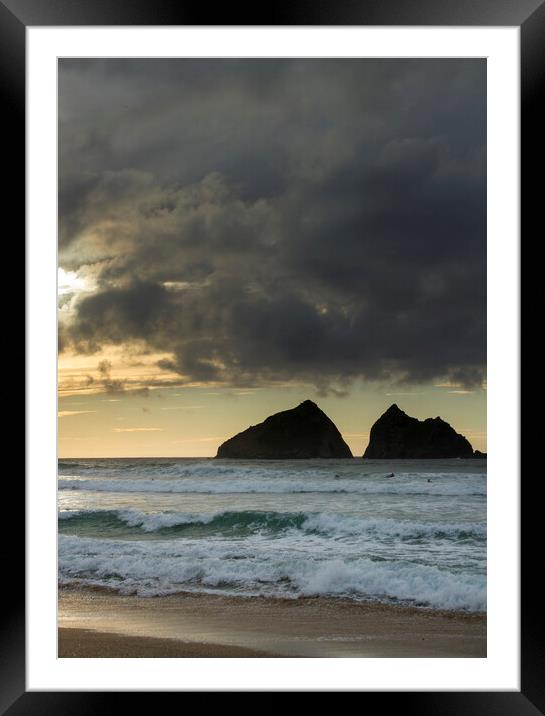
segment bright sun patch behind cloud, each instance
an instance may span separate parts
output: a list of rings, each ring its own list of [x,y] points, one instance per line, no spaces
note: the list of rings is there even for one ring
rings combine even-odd
[[[83,275],[75,271],[64,270],[61,266],[58,269],[58,295],[61,296],[69,294],[79,293],[83,291],[90,291],[94,289],[96,285],[93,279],[88,275]]]

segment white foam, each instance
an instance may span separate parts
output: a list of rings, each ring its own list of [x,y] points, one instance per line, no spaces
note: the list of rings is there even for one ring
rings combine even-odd
[[[154,532],[162,529],[179,525],[190,524],[206,524],[212,522],[215,518],[223,513],[222,511],[204,514],[171,512],[149,513],[128,509],[110,510],[104,509],[102,510],[66,510],[59,512],[58,516],[60,520],[68,520],[77,517],[109,514],[114,512],[117,518],[132,527],[139,527],[145,532]]]
[[[356,517],[337,513],[311,512],[304,513],[244,511],[221,510],[207,513],[155,512],[144,512],[130,509],[106,510],[67,510],[59,513],[59,520],[67,520],[77,517],[89,517],[114,514],[121,521],[131,527],[136,527],[145,532],[154,532],[166,528],[194,524],[209,524],[226,516],[232,517],[231,525],[237,525],[237,514],[241,523],[250,514],[256,529],[268,522],[270,518],[276,518],[280,525],[285,519],[285,530],[296,529],[293,523],[296,518],[301,517],[300,530],[336,537],[365,535],[386,538],[413,539],[435,537],[455,539],[467,537],[486,538],[486,524],[471,522],[450,523],[436,522],[423,522],[408,520],[397,520],[389,518],[376,519]]]
[[[485,523],[460,523],[420,522],[408,520],[382,519],[372,519],[346,516],[333,513],[316,513],[309,515],[302,525],[303,529],[313,530],[334,536],[347,536],[365,534],[372,534],[380,537],[415,538],[440,536],[449,538],[457,538],[468,535],[480,538],[485,538],[487,532]]]
[[[128,510],[119,510],[118,515],[127,525],[140,527],[145,532],[154,532],[165,528],[196,523],[207,524],[213,521],[215,517],[221,513],[196,514],[176,513],[144,513]]]
[[[313,480],[309,478],[294,480],[255,479],[249,480],[234,479],[224,480],[208,480],[203,478],[198,480],[124,479],[119,480],[74,478],[59,478],[58,483],[59,490],[83,490],[87,491],[128,493],[132,492],[214,494],[271,494],[326,493],[371,494],[453,496],[486,496],[486,482],[477,483],[466,480],[428,483],[425,475],[419,479],[388,481],[379,482],[362,479],[358,481],[351,479],[331,479]]]
[[[278,596],[329,595],[400,601],[430,606],[436,608],[481,611],[486,610],[486,578],[482,573],[469,574],[401,560],[374,561],[359,554],[357,549],[346,551],[344,558],[332,557],[329,548],[316,541],[299,550],[259,537],[243,540],[200,541],[196,540],[150,541],[146,542],[90,539],[59,534],[59,578],[62,583],[74,581],[120,588],[125,593],[137,592],[142,595],[158,595],[187,590],[218,591],[228,594],[265,594]]]

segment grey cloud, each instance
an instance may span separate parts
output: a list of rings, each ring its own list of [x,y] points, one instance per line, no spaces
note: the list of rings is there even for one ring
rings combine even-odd
[[[91,265],[97,277],[98,291],[78,299],[73,319],[62,328],[63,344],[88,353],[105,344],[144,341],[151,349],[172,355],[159,366],[179,373],[184,379],[255,385],[262,381],[309,380],[322,390],[346,390],[346,382],[358,377],[419,382],[449,375],[466,385],[481,382],[485,372],[486,290],[485,63],[479,60],[117,61],[61,61],[60,264],[71,269]]]
[[[110,361],[106,360],[101,360],[98,365],[98,370],[104,390],[108,393],[116,394],[124,390],[123,381],[112,379],[111,374],[111,370],[112,366]]]

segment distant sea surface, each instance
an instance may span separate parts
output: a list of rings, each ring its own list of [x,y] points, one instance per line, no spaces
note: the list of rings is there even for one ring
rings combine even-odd
[[[111,587],[125,594],[153,596],[189,591],[231,595],[292,597],[317,595],[451,610],[486,611],[486,460],[404,461],[361,460],[250,461],[166,458],[162,459],[64,459],[59,461],[59,583]]]

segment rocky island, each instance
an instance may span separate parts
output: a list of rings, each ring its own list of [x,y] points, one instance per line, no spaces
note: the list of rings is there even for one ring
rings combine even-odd
[[[472,446],[464,436],[458,433],[446,422],[439,417],[431,418],[421,421],[409,416],[394,403],[373,425],[370,432],[370,442],[362,457],[372,459],[437,459],[481,457],[482,453],[475,455]]]
[[[300,459],[323,458],[353,458],[351,451],[333,422],[314,402],[307,400],[294,408],[274,414],[258,425],[252,426],[221,444],[215,458],[262,459]]]

